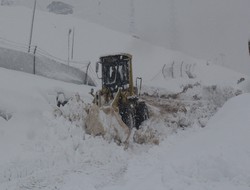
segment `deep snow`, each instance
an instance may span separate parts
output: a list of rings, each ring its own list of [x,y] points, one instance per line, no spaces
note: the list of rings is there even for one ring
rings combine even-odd
[[[73,96],[77,91],[86,103],[91,102],[91,97],[88,93],[91,87],[66,83],[5,69],[0,69],[0,84],[1,88],[0,99],[0,108],[13,116],[8,122],[0,117],[0,149],[1,153],[0,164],[1,169],[0,176],[0,188],[9,190],[20,189],[59,189],[64,190],[71,189],[75,190],[84,189],[135,189],[183,189],[240,189],[244,190],[250,188],[249,147],[249,118],[250,106],[249,101],[250,95],[246,93],[235,98],[230,99],[208,123],[204,129],[195,124],[185,129],[166,130],[159,145],[140,145],[132,143],[127,150],[113,142],[109,142],[99,137],[92,137],[85,134],[82,128],[62,117],[55,118],[53,112],[55,105],[56,91],[64,91],[67,96]],[[155,128],[164,129],[164,123],[161,119],[153,123]]]
[[[250,83],[248,77],[230,70],[174,52],[154,46],[147,43],[84,21],[37,12],[40,20],[40,35],[46,32],[46,38],[41,35],[34,36],[34,41],[40,46],[55,55],[61,57],[65,56],[67,40],[63,41],[68,28],[68,24],[75,22],[81,31],[89,30],[90,39],[84,35],[79,36],[77,57],[86,60],[94,60],[103,54],[126,50],[134,56],[135,75],[139,74],[144,80],[143,92],[154,95],[154,103],[160,104],[181,101],[187,109],[188,116],[179,112],[172,114],[164,113],[144,123],[145,128],[150,126],[160,130],[160,144],[156,145],[131,143],[127,150],[113,142],[109,142],[100,137],[95,138],[85,134],[83,129],[63,117],[54,117],[56,91],[64,91],[67,97],[72,97],[78,92],[85,103],[91,103],[92,97],[89,93],[91,87],[66,83],[11,70],[0,69],[0,115],[9,115],[8,121],[0,116],[0,189],[16,190],[17,189],[71,190],[90,189],[176,189],[235,189],[246,190],[250,188],[249,141],[249,121],[250,106],[249,101]],[[22,43],[26,43],[28,37],[25,27],[21,27],[18,34],[10,28],[18,24],[24,26],[31,11],[25,8],[17,8],[0,7],[1,23],[6,27],[0,29],[0,34],[5,38]],[[169,119],[189,119],[189,125],[183,129],[173,124],[169,126]],[[193,79],[189,79],[185,72],[180,73],[180,68],[183,60],[185,65],[194,64],[192,71]],[[189,84],[197,84],[201,84],[188,89],[180,95],[179,99],[164,99],[164,96],[172,95],[180,92]],[[175,60],[173,80],[169,74],[168,70]],[[160,107],[149,106],[160,114]],[[93,41],[94,37],[102,42],[98,47],[98,41]],[[239,89],[243,94],[233,98],[237,94]],[[206,127],[200,128],[201,122]],[[86,48],[84,41],[90,46]],[[246,80],[238,82],[242,77]],[[52,38],[56,43],[51,44]],[[87,54],[82,55],[83,49]],[[111,47],[105,45],[112,43]]]

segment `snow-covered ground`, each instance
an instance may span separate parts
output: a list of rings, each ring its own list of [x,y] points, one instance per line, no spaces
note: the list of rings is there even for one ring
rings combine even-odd
[[[250,186],[250,168],[248,163],[250,158],[249,145],[249,135],[250,131],[249,124],[250,120],[248,114],[250,113],[249,94],[245,93],[229,100],[218,112],[208,123],[205,128],[200,127],[198,122],[184,128],[179,128],[173,124],[168,126],[167,116],[172,116],[166,112],[161,118],[157,117],[153,120],[145,122],[144,126],[153,125],[154,129],[158,128],[161,133],[161,140],[159,145],[140,145],[132,142],[127,150],[113,142],[108,142],[100,137],[92,137],[84,133],[82,127],[78,127],[63,117],[55,117],[53,113],[55,106],[56,91],[64,91],[68,98],[78,92],[85,103],[91,102],[90,87],[60,82],[20,72],[0,69],[0,84],[1,88],[0,99],[0,111],[9,115],[8,121],[0,117],[0,169],[0,189],[14,190],[19,189],[59,189],[63,190],[98,189],[183,189],[238,189],[247,190]],[[183,95],[190,98],[193,93],[200,95],[195,86]],[[172,94],[166,88],[159,88],[158,92],[162,95]],[[249,81],[244,81],[238,87],[242,90],[246,89],[244,83],[249,85]],[[151,93],[151,87],[144,87],[145,92]],[[184,118],[192,119],[190,115],[179,114]],[[230,79],[231,73],[227,77],[223,76],[220,80]],[[171,85],[178,84],[176,78]],[[192,100],[183,98],[184,103]],[[207,109],[212,113],[216,111]]]
[[[0,68],[0,189],[14,190],[19,189],[45,190],[118,189],[188,189],[231,189],[248,190],[250,186],[250,167],[249,162],[250,156],[249,141],[250,83],[248,76],[206,62],[189,57],[178,52],[173,52],[104,28],[84,21],[38,12],[38,20],[41,25],[34,37],[35,43],[52,54],[61,57],[66,56],[67,48],[67,34],[69,23],[74,22],[81,33],[77,39],[76,58],[93,61],[103,54],[123,51],[134,54],[134,73],[143,77],[143,98],[148,101],[152,116],[150,120],[143,123],[142,127],[157,130],[156,134],[159,139],[159,145],[130,143],[127,150],[113,142],[109,142],[101,137],[93,137],[85,134],[83,128],[63,117],[58,117],[54,115],[56,93],[62,91],[69,97],[73,97],[77,92],[85,103],[91,103],[92,97],[89,93],[91,87],[82,85],[70,84],[25,73]],[[29,29],[28,25],[15,32],[16,26],[24,26],[31,11],[25,8],[11,7],[0,7],[1,23],[0,36],[21,43],[26,43],[29,36],[25,34]],[[87,31],[89,36],[81,35]]]

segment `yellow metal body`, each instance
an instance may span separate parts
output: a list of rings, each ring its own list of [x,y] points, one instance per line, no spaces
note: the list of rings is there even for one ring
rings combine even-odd
[[[115,55],[102,56],[106,58],[107,57],[111,59],[113,57],[121,56],[126,57],[126,62],[128,70],[128,83],[126,87],[127,88],[117,88],[117,90],[113,92],[107,87],[104,85],[102,85],[102,89],[101,90],[97,92],[96,99],[95,103],[100,107],[106,105],[112,105],[113,108],[117,110],[118,108],[118,102],[122,102],[123,104],[127,104],[128,102],[128,98],[129,96],[133,96],[135,95],[135,91],[133,81],[133,76],[132,59],[132,55],[124,53]],[[102,74],[102,83],[104,83],[103,81],[107,80],[104,77],[107,75]],[[117,65],[113,64],[115,66],[116,66],[120,63],[119,62],[118,60]],[[101,62],[102,65],[106,64]]]

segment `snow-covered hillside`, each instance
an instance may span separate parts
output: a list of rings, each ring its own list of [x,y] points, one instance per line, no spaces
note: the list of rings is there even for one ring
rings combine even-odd
[[[111,140],[107,141],[101,137],[93,137],[84,133],[84,111],[81,106],[92,102],[92,97],[89,93],[92,87],[61,82],[25,73],[0,68],[0,189],[17,190],[33,189],[56,190],[76,190],[87,189],[91,190],[118,189],[185,189],[189,190],[200,189],[232,189],[246,190],[250,189],[249,140],[250,87],[249,77],[202,60],[195,59],[178,52],[174,52],[88,22],[70,17],[51,14],[37,11],[33,43],[55,56],[67,59],[68,28],[75,27],[75,60],[90,60],[93,64],[100,55],[121,52],[133,54],[134,76],[143,76],[143,96],[150,108],[151,118],[143,123],[142,131],[148,129],[155,130],[155,134],[159,141],[159,145],[145,144],[138,144],[131,140],[126,150]],[[0,6],[0,37],[22,44],[28,43],[31,10],[21,7],[10,7]],[[55,114],[57,92],[64,92],[67,97],[73,97],[78,93],[83,102],[73,104],[65,108],[68,115],[60,116]],[[75,112],[80,116],[78,122],[68,119]]]
[[[133,65],[135,73],[135,76],[143,76],[145,81],[151,80],[159,71],[159,67],[163,67],[166,64],[170,64],[174,61],[178,62],[193,63],[201,62],[201,61],[190,57],[184,54],[153,45],[144,41],[137,39],[123,33],[117,32],[89,22],[64,15],[56,15],[51,13],[41,12],[37,11],[34,26],[32,45],[36,45],[41,49],[48,52],[52,55],[60,58],[66,60],[68,59],[68,37],[69,29],[75,28],[74,60],[85,63],[91,62],[91,68],[95,67],[94,65],[101,55],[111,54],[119,52],[129,53],[133,55]],[[0,15],[2,19],[0,19],[1,28],[0,33],[0,38],[19,44],[28,45],[29,39],[32,10],[22,7],[12,7],[0,6]],[[203,61],[205,65],[207,61]],[[70,45],[71,43],[71,36],[70,37]],[[146,65],[147,69],[144,69]],[[92,76],[94,76],[92,71]]]
[[[191,0],[187,1],[177,0],[159,0],[155,1],[147,0],[130,0],[126,1],[108,0],[103,1],[97,0],[60,0],[71,5],[74,11],[73,15],[80,18],[104,25],[109,28],[138,37],[151,43],[160,45],[169,49],[174,49],[191,55],[197,57],[215,62],[215,63],[229,67],[246,74],[250,74],[250,59],[247,45],[250,35],[249,13],[250,1],[246,0],[209,0]],[[32,8],[35,0],[7,0],[12,2],[16,5],[23,5]],[[46,7],[54,0],[38,0],[38,4],[37,9],[45,11],[49,11]]]

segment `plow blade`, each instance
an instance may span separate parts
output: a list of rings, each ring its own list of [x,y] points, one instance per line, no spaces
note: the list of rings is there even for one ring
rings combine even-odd
[[[85,122],[85,132],[88,134],[95,136],[102,136],[109,141],[115,140],[114,141],[119,144],[122,143],[127,144],[130,136],[131,135],[131,131],[128,127],[122,120],[119,114],[115,110],[112,106],[101,107],[101,108],[96,105],[93,105],[89,108],[88,113]]]

